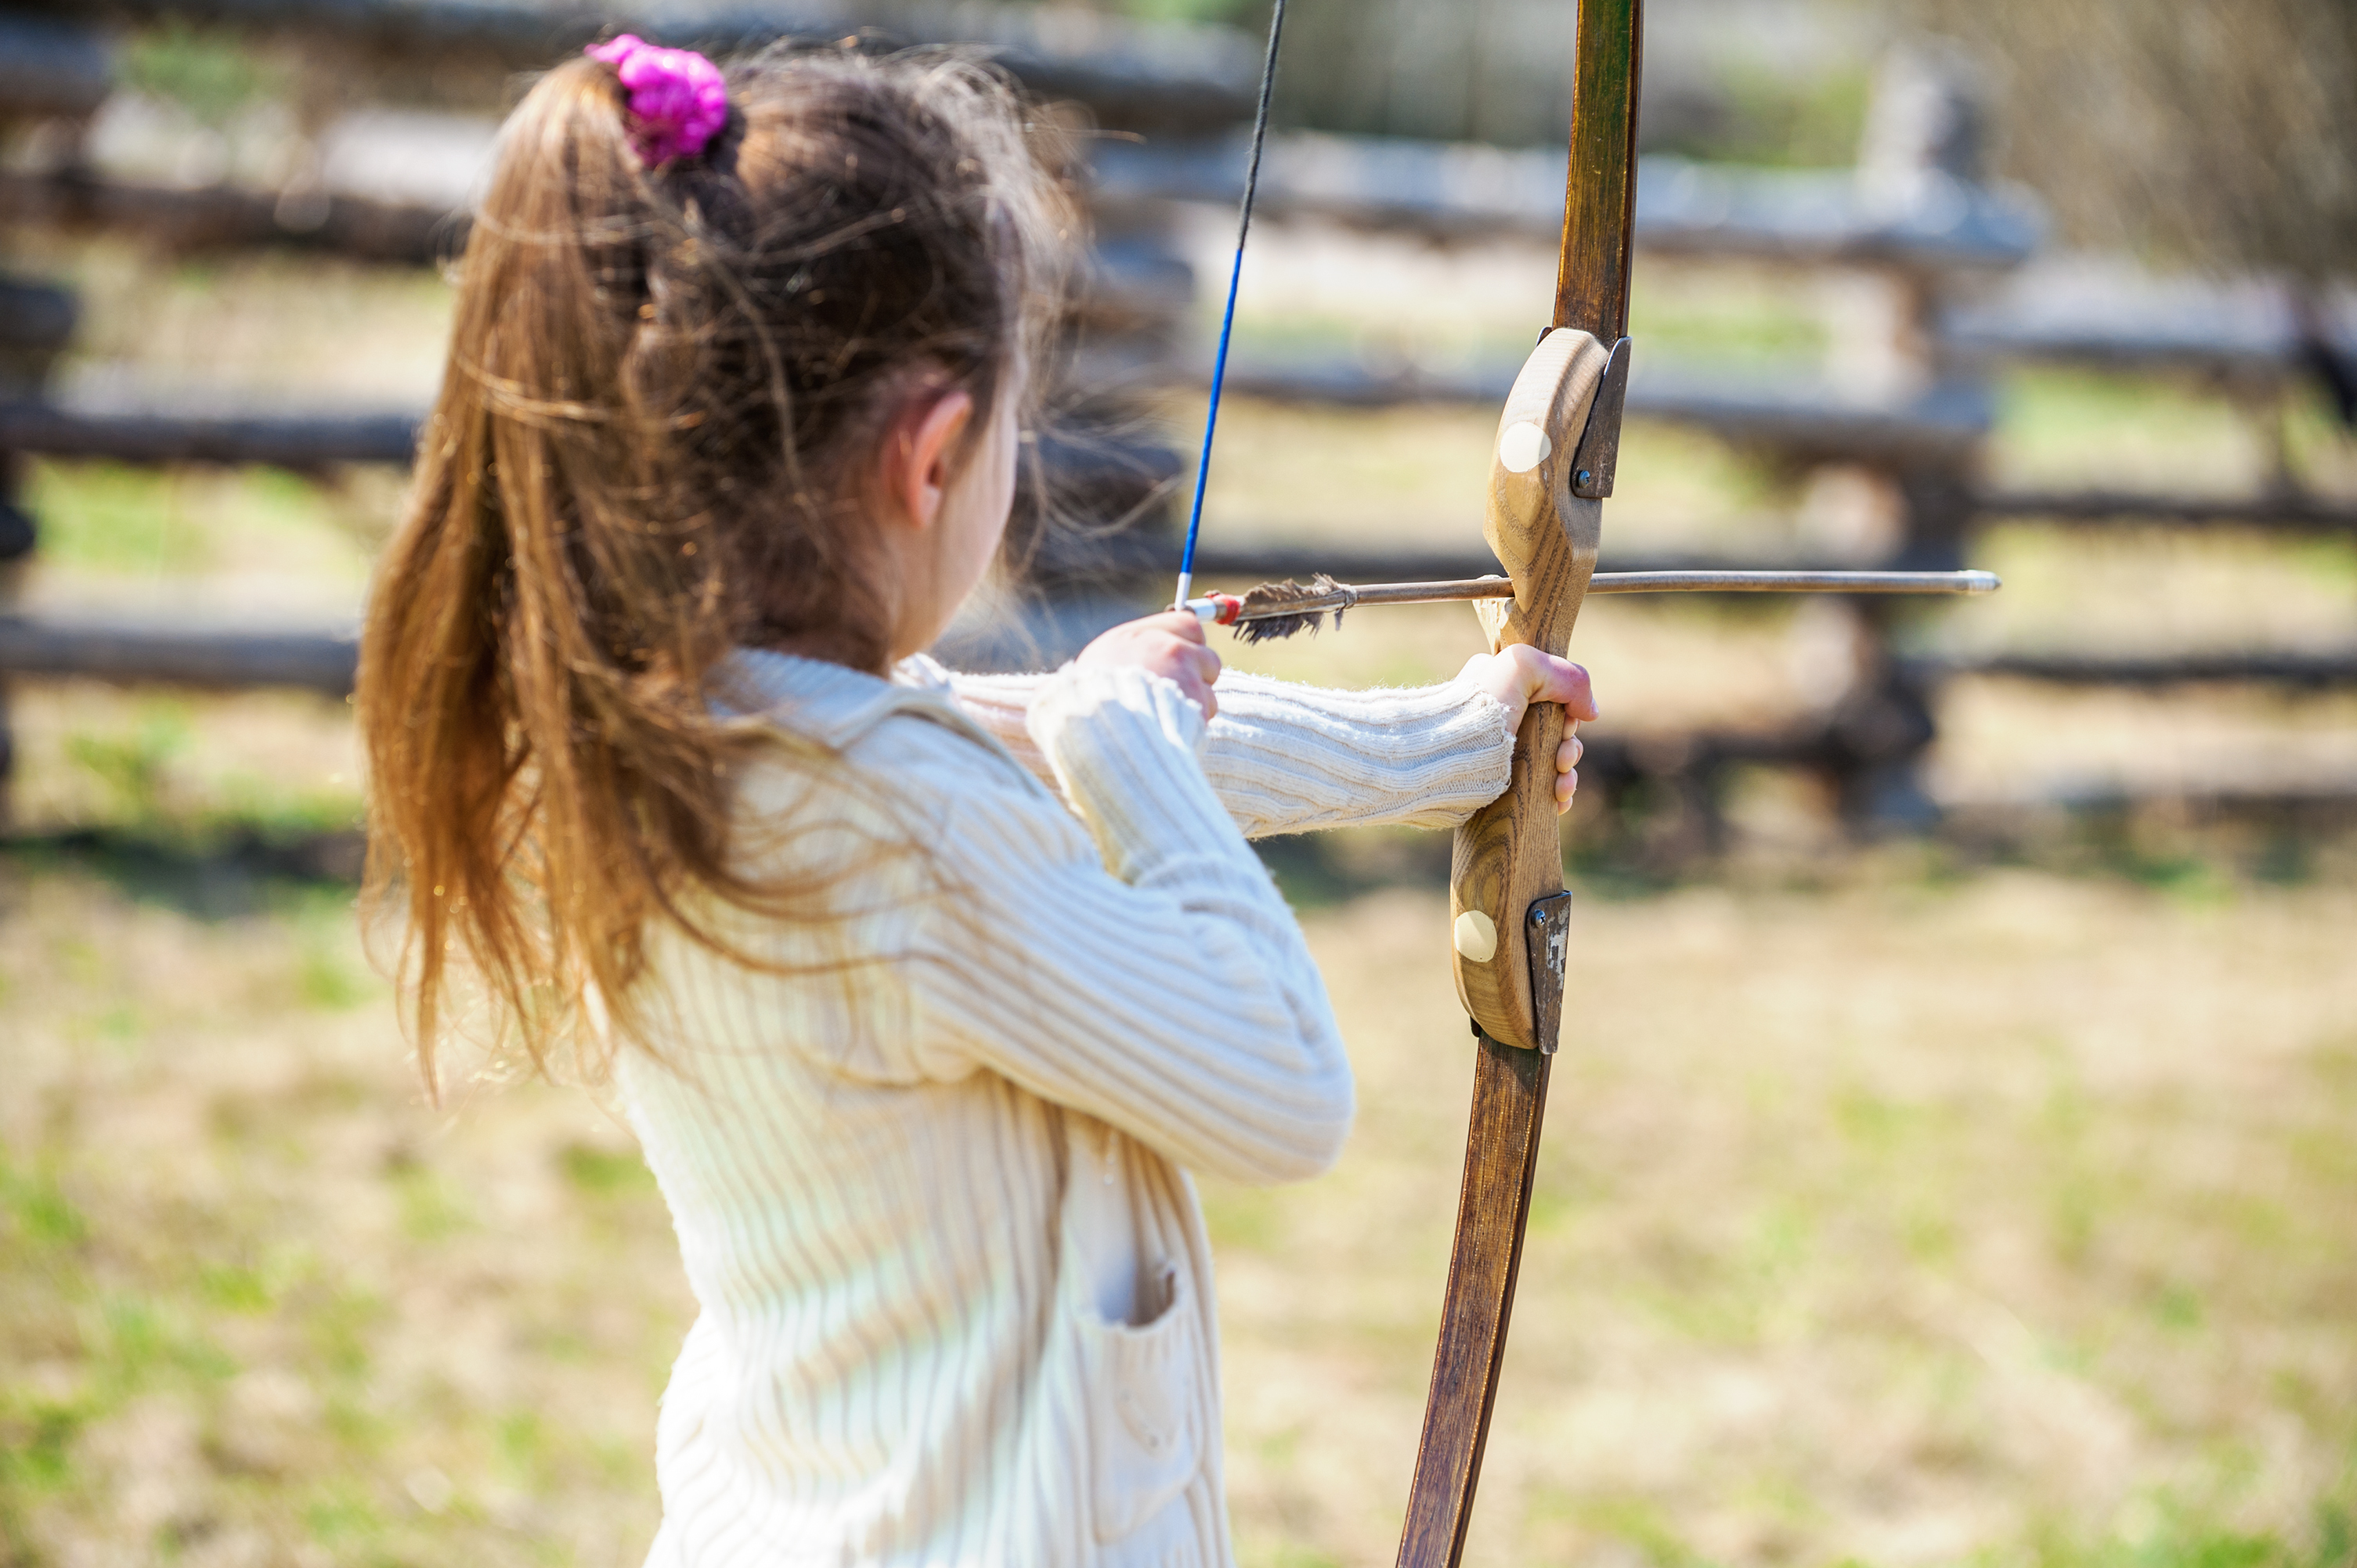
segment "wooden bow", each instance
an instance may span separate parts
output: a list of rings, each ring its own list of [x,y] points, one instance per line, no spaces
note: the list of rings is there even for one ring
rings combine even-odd
[[[1517,735],[1509,789],[1457,832],[1451,879],[1451,930],[1457,986],[1477,1036],[1475,1080],[1458,1216],[1430,1389],[1399,1554],[1400,1568],[1433,1568],[1459,1562],[1495,1394],[1531,1195],[1549,1073],[1562,1011],[1566,957],[1564,884],[1554,784],[1565,715],[1559,704],[1533,704]],[[1642,0],[1578,0],[1566,217],[1553,322],[1524,365],[1500,416],[1485,534],[1514,586],[1513,598],[1480,601],[1492,648],[1523,642],[1562,655],[1588,588],[1599,542],[1602,499],[1610,493],[1628,364],[1627,319]]]

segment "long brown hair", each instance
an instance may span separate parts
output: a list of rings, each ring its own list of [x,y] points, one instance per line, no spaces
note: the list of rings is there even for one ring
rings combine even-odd
[[[649,921],[666,918],[717,946],[694,910],[701,889],[780,918],[824,919],[828,876],[765,856],[757,875],[732,855],[729,772],[753,744],[769,745],[817,786],[833,762],[819,747],[715,714],[715,685],[732,650],[791,642],[872,671],[885,664],[889,592],[870,550],[861,473],[892,402],[918,374],[968,391],[985,417],[1054,314],[1071,215],[1003,79],[967,59],[934,52],[877,59],[834,50],[774,52],[728,67],[729,119],[702,155],[646,169],[632,150],[614,67],[576,59],[542,78],[511,115],[458,267],[456,322],[442,392],[421,437],[413,499],[372,585],[356,698],[371,777],[370,908],[402,917],[400,974],[428,1089],[448,1019],[451,954],[479,974],[500,1027],[544,1069],[595,997],[628,1040]]]

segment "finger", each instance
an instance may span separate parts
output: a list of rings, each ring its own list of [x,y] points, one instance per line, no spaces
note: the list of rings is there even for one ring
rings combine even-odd
[[[1207,722],[1216,714],[1217,700],[1211,685],[1201,679],[1194,667],[1182,662],[1171,671],[1170,676],[1179,687],[1183,695],[1200,709]]]
[[[1174,609],[1146,618],[1142,624],[1167,631],[1183,640],[1202,647],[1206,641],[1204,624],[1192,610]]]
[[[1578,779],[1576,768],[1566,768],[1557,777],[1555,783],[1555,793],[1558,815],[1570,810],[1577,787]]]
[[[1584,743],[1575,735],[1567,735],[1559,745],[1556,758],[1556,769],[1559,774],[1569,774],[1575,770],[1584,753]]]
[[[1219,708],[1218,698],[1213,688],[1222,671],[1222,664],[1217,653],[1206,649],[1195,650],[1196,670],[1200,687],[1199,700],[1207,722],[1216,717]]]
[[[1541,654],[1541,662],[1531,693],[1531,701],[1563,703],[1569,717],[1592,720],[1599,716],[1595,703],[1589,672],[1583,667],[1566,660]]]

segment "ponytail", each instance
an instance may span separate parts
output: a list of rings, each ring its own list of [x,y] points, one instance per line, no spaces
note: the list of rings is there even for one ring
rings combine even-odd
[[[879,671],[886,657],[888,585],[878,580],[858,461],[895,390],[920,373],[968,390],[985,413],[1017,381],[1011,369],[1053,324],[1071,214],[1028,145],[1018,105],[1002,79],[956,56],[909,55],[881,60],[832,51],[772,54],[727,70],[727,117],[694,154],[648,166],[613,63],[576,59],[544,77],[512,114],[459,265],[456,320],[443,388],[422,435],[412,499],[370,594],[356,701],[371,779],[371,852],[364,899],[407,932],[396,963],[428,1088],[448,1025],[449,953],[480,976],[500,1030],[544,1070],[558,1040],[585,1044],[592,1077],[613,1047],[577,1030],[587,997],[600,998],[614,1042],[632,1040],[649,922],[664,919],[713,946],[705,895],[787,920],[825,920],[834,877],[791,861],[744,870],[731,835],[731,769],[758,744],[817,784],[835,763],[813,746],[714,714],[713,682],[732,650],[795,640]]]

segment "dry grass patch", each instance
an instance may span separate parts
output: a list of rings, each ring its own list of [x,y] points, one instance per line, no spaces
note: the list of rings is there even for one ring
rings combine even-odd
[[[438,1114],[421,1103],[382,986],[361,960],[346,889],[268,888],[262,912],[206,921],[69,868],[27,864],[0,861],[0,1563],[636,1563],[655,1520],[649,1463],[653,1402],[688,1309],[666,1221],[629,1139],[581,1096],[537,1087],[479,1095]]]
[[[2344,957],[2357,897],[2324,887],[2172,898],[2115,881],[1995,871],[1953,880],[1862,878],[1822,893],[1705,887],[1581,907],[1570,1043],[1558,1066],[1513,1340],[1469,1560],[1477,1563],[2343,1563],[2357,1459],[2357,976]],[[1335,910],[1315,929],[1362,1069],[1361,1125],[1340,1172],[1275,1196],[1215,1190],[1240,1529],[1253,1562],[1381,1561],[1405,1495],[1447,1246],[1469,1069],[1444,964],[1438,898],[1398,892]]]
[[[2357,977],[2344,959],[2357,898],[2339,886],[2201,883],[2198,895],[2019,870],[1925,877],[1894,860],[1819,886],[1697,887],[1584,903],[1574,1039],[1560,1065],[1516,1334],[1472,1547],[1472,1562],[2247,1564],[2343,1563],[2357,1441]],[[128,877],[20,854],[0,862],[0,1558],[4,1562],[632,1563],[652,1530],[652,1406],[691,1311],[659,1200],[623,1133],[584,1096],[533,1085],[484,1090],[439,1113],[420,1103],[382,986],[361,961],[344,889],[265,885],[251,914],[199,918]],[[1468,1066],[1431,892],[1405,888],[1312,910],[1308,926],[1361,1065],[1361,1124],[1332,1177],[1280,1191],[1210,1190],[1227,1340],[1231,1470],[1241,1548],[1253,1566],[1383,1561],[1405,1490],[1452,1212]]]

